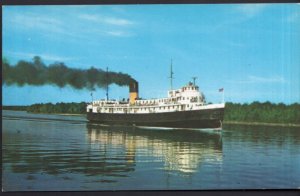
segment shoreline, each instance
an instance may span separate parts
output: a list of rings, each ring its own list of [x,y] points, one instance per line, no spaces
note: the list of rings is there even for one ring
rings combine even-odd
[[[42,113],[28,112],[25,110],[13,110],[5,109],[2,111],[20,111],[25,112],[29,114],[40,114],[44,115],[42,114],[49,115],[54,115],[69,116],[85,116],[85,114],[71,113]]]
[[[49,114],[59,115],[66,116],[85,116],[85,114],[79,114],[65,113],[46,113]],[[42,113],[34,113],[37,114],[44,114]]]
[[[300,124],[286,123],[276,123],[258,122],[251,122],[233,121],[223,121],[223,125],[241,125],[258,126],[272,126],[289,127],[300,127]],[[70,116],[85,116],[85,114],[81,114],[63,113],[34,113],[28,112],[24,110],[10,110],[6,109],[6,110],[11,111],[22,111],[33,114],[48,114],[53,115]]]
[[[290,127],[300,127],[300,124],[286,123],[274,123],[258,122],[248,122],[232,121],[223,121],[223,125],[243,125],[258,126],[262,126],[260,125],[267,126],[273,126]]]

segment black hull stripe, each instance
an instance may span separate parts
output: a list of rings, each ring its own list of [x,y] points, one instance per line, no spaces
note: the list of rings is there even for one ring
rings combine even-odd
[[[224,112],[224,108],[215,108],[217,109],[198,110],[184,111],[178,112],[160,113],[138,114],[119,114],[97,113],[90,113],[92,112],[87,113],[87,119],[94,123],[108,124],[117,125],[117,124],[122,125],[150,126],[159,127],[189,128],[217,128],[221,127],[223,119]]]

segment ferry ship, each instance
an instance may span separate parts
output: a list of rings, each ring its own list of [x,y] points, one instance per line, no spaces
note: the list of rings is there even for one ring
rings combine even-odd
[[[108,125],[116,125],[135,126],[143,128],[169,128],[192,129],[212,129],[221,130],[225,105],[223,98],[223,103],[215,104],[207,104],[203,93],[199,89],[195,82],[190,82],[186,85],[178,89],[174,90],[172,89],[167,92],[167,98],[149,99],[140,99],[138,95],[139,90],[137,81],[132,81],[129,86],[129,97],[128,101],[107,100],[100,100],[92,101],[87,107],[87,118],[90,122]]]

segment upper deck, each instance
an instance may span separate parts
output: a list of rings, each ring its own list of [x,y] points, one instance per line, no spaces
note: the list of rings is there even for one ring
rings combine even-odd
[[[199,91],[199,87],[192,83],[188,83],[187,85],[179,89],[173,90],[168,91],[168,94],[166,98],[150,99],[136,99],[133,103],[121,101],[111,100],[104,100],[94,101],[87,107],[87,111],[90,111],[98,113],[146,113],[165,112],[169,112],[191,110],[195,110],[201,108],[199,107],[205,108],[206,103],[204,95]]]

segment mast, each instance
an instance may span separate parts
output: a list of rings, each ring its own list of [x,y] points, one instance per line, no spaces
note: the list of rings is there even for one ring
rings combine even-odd
[[[106,99],[108,102],[108,95],[109,85],[108,82],[109,84],[108,77],[108,66],[106,69]]]
[[[223,89],[223,93],[222,93],[223,95],[222,100],[224,104],[225,102],[225,98],[224,91],[224,87]]]
[[[196,82],[197,77],[192,77],[193,81],[193,85],[196,86],[195,80]]]
[[[170,77],[170,82],[171,90],[173,90],[173,77],[174,73],[172,67],[172,58],[171,60],[170,73],[170,75],[169,79]]]

